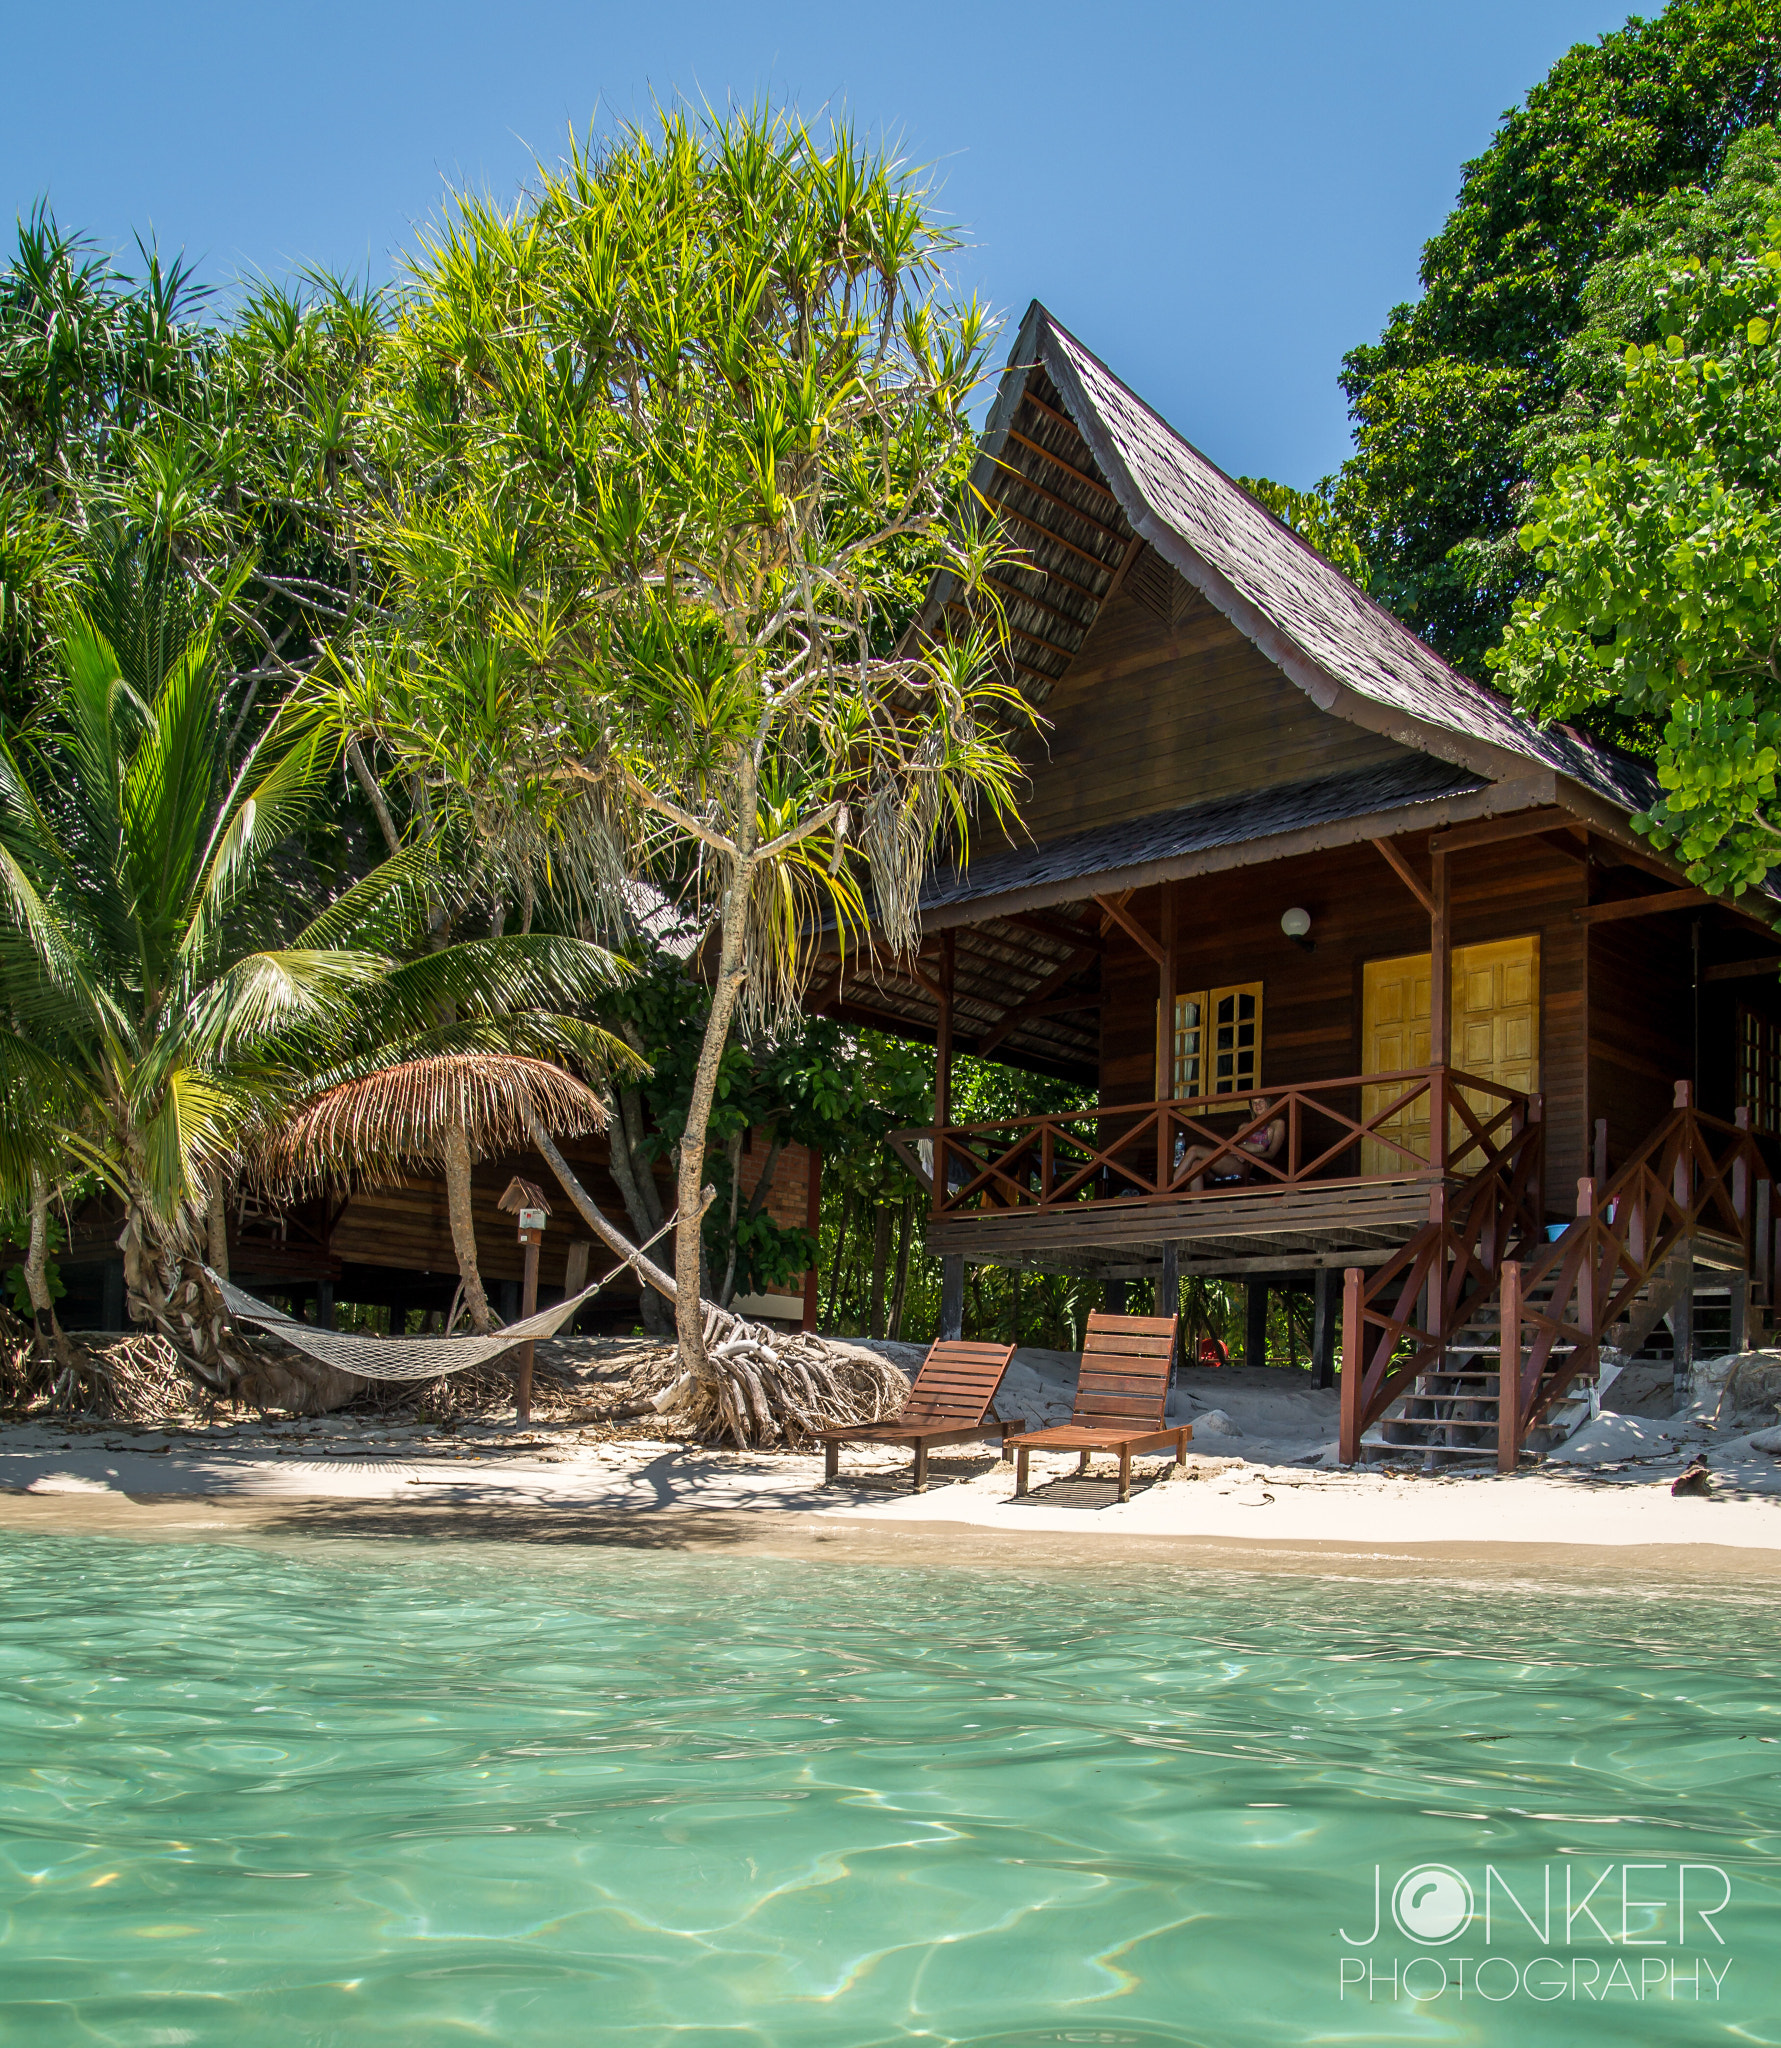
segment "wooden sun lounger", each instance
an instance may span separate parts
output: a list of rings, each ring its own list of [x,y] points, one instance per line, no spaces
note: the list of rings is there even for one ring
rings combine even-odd
[[[1092,1313],[1089,1318],[1071,1423],[1021,1435],[1017,1447],[1017,1498],[1028,1493],[1028,1457],[1032,1449],[1080,1450],[1079,1472],[1086,1472],[1095,1451],[1115,1452],[1119,1460],[1119,1501],[1131,1498],[1131,1459],[1135,1453],[1174,1446],[1176,1466],[1183,1465],[1192,1425],[1165,1426],[1164,1421],[1178,1318],[1140,1317]]]
[[[879,1442],[914,1446],[913,1491],[926,1491],[928,1451],[933,1447],[995,1437],[1001,1441],[1001,1457],[1008,1458],[1008,1437],[1022,1429],[1021,1421],[1004,1422],[988,1413],[1015,1346],[941,1339],[930,1348],[900,1413],[883,1421],[820,1432],[825,1449],[825,1484],[837,1477],[839,1449],[843,1443]]]

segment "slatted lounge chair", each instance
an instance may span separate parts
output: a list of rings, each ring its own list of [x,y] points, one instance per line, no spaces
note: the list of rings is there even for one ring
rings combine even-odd
[[[1165,1426],[1164,1420],[1178,1318],[1123,1316],[1095,1313],[1089,1317],[1072,1417],[1067,1424],[1021,1435],[1016,1446],[1017,1497],[1027,1493],[1029,1453],[1035,1449],[1080,1451],[1079,1471],[1085,1473],[1096,1451],[1118,1454],[1120,1502],[1131,1498],[1131,1457],[1136,1453],[1174,1446],[1176,1465],[1183,1465],[1192,1425]]]
[[[1005,1422],[987,1413],[1016,1347],[945,1339],[931,1346],[899,1415],[877,1422],[820,1432],[825,1450],[825,1484],[837,1478],[839,1449],[843,1443],[878,1442],[914,1446],[913,1491],[926,1491],[928,1453],[930,1448],[993,1437],[1000,1440],[1003,1459],[1008,1457],[1008,1437],[1022,1429],[1020,1420]]]

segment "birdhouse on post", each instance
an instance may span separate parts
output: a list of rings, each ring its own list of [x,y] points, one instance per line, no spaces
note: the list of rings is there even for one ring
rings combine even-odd
[[[516,1175],[498,1200],[501,1211],[516,1214],[519,1242],[524,1251],[522,1316],[529,1319],[537,1310],[539,1251],[550,1210],[542,1189]],[[530,1339],[519,1346],[516,1394],[516,1416],[521,1423],[529,1423],[535,1348]]]

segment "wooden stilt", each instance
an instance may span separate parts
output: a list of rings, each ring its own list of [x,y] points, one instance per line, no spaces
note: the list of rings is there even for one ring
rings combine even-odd
[[[1354,1465],[1360,1458],[1363,1365],[1362,1312],[1364,1273],[1361,1268],[1349,1268],[1344,1272],[1340,1396],[1340,1461],[1345,1465]]]
[[[1682,1285],[1670,1318],[1673,1340],[1673,1396],[1679,1406],[1686,1397],[1695,1351],[1695,1268],[1692,1239],[1684,1247],[1682,1254]]]
[[[1258,1278],[1248,1282],[1244,1364],[1249,1367],[1265,1366],[1268,1295],[1267,1280]]]
[[[1334,1359],[1336,1344],[1336,1318],[1337,1276],[1334,1269],[1320,1266],[1314,1273],[1312,1361],[1313,1385],[1319,1389],[1329,1389],[1334,1383]]]
[[[1519,1261],[1507,1261],[1501,1268],[1498,1395],[1498,1472],[1511,1474],[1517,1470],[1520,1445],[1523,1267]]]
[[[962,1330],[965,1288],[964,1259],[962,1254],[953,1254],[942,1257],[942,1278],[939,1338],[945,1340],[962,1339]]]

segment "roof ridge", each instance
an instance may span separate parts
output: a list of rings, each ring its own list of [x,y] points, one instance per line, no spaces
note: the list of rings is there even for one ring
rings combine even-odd
[[[1343,691],[1420,729],[1391,732],[1404,743],[1452,758],[1430,740],[1459,741],[1461,763],[1501,777],[1508,770],[1505,754],[1561,773],[1628,812],[1648,807],[1658,793],[1648,765],[1568,727],[1541,727],[1524,717],[1502,692],[1454,668],[1172,425],[1035,298],[1024,317],[1003,381],[1041,366],[1056,386],[1133,528],[1161,552],[1323,709],[1338,715]],[[1261,527],[1277,560],[1260,560],[1239,534],[1217,532],[1218,512],[1233,507]],[[998,427],[1004,410],[1001,391],[990,418]],[[1140,418],[1111,416],[1126,409]]]

